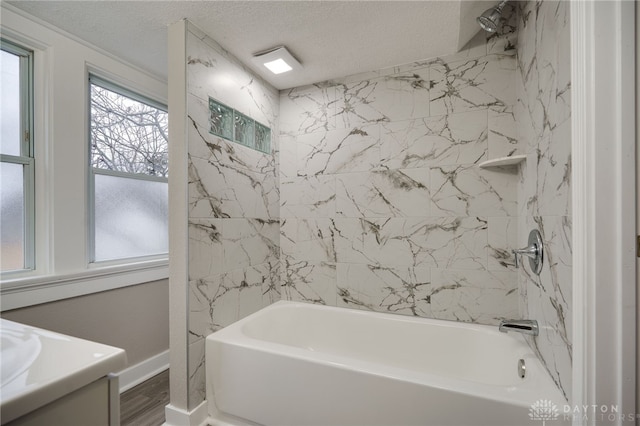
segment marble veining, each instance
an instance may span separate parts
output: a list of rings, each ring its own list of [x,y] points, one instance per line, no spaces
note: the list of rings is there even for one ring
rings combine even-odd
[[[521,317],[536,319],[544,325],[538,338],[528,340],[558,387],[567,399],[571,399],[572,355],[571,329],[572,307],[571,188],[570,51],[569,4],[561,1],[518,2],[518,47],[516,81],[517,100],[514,110],[520,151],[528,156],[519,173],[518,192],[518,242],[525,242],[530,229],[536,228],[541,232],[545,247],[545,259],[540,276],[532,275],[526,268],[518,270]]]
[[[482,110],[387,123],[382,124],[380,135],[381,145],[380,149],[382,166],[390,169],[419,168],[437,165],[467,164],[476,163],[486,160],[488,123],[486,110]]]
[[[456,166],[431,167],[431,182],[432,186],[431,211],[433,215],[454,216],[470,216],[477,215],[502,216],[512,216],[516,214],[516,176],[511,173],[493,170],[481,169],[474,165],[456,165]]]
[[[375,311],[426,317],[431,317],[431,287],[430,278],[431,272],[430,268],[408,267],[385,267],[377,265],[361,264],[338,264],[337,276],[338,290],[338,306]]]
[[[280,124],[280,129],[283,134],[303,134],[312,133],[318,131],[328,131],[336,129],[336,94],[335,87],[319,84],[308,87],[291,89],[282,92],[280,96],[280,109],[281,113]]]
[[[571,389],[571,322],[570,76],[567,4],[543,1],[509,4],[498,35],[480,33],[459,53],[277,92],[205,35],[189,33],[187,66],[189,214],[189,408],[197,406],[204,398],[204,336],[282,298],[326,305],[494,325],[505,317],[531,317],[550,325],[531,344],[565,397]],[[261,153],[232,144],[208,132],[208,97],[213,97],[273,129],[271,153]],[[531,276],[526,269],[516,269],[510,252],[522,244],[530,227],[540,228],[550,251],[540,278]],[[488,159],[526,153],[527,162],[517,170],[481,170],[476,165]]]
[[[429,85],[428,78],[429,68],[419,70],[415,70],[411,72],[391,75],[376,79],[340,83],[336,87],[336,108],[337,126],[341,128],[350,128],[367,123],[389,122],[399,119],[416,118],[429,116]]]
[[[378,166],[380,162],[379,127],[374,125],[358,127],[350,129],[299,135],[296,140],[297,152],[297,176],[309,176],[362,171],[368,171]]]
[[[480,58],[455,62],[439,61],[430,68],[430,78],[431,82],[430,101],[431,114],[436,115],[488,108],[500,112],[508,111],[513,104],[515,95],[514,86],[516,61],[512,56],[498,55],[490,55]]]
[[[189,345],[188,352],[189,396],[188,405],[191,410],[205,399],[204,338],[209,334],[238,320],[281,298],[280,275],[280,195],[278,153],[279,149],[279,93],[254,75],[214,41],[190,27],[187,37],[187,147],[189,222],[189,290],[188,299]],[[228,141],[209,132],[209,96],[272,128],[271,152],[264,153]]]
[[[494,155],[511,155],[521,152],[514,119],[516,18],[510,5],[502,23],[504,31],[496,37],[479,33],[463,50],[452,56],[424,60],[281,92],[280,149],[281,276],[282,294],[284,299],[409,315],[495,324],[502,318],[516,314],[518,307],[517,278],[509,254],[517,239],[517,172],[481,170],[476,165]],[[439,271],[434,287],[433,271]]]
[[[399,169],[401,170],[379,171],[336,175],[336,215],[347,217],[394,217],[398,216],[417,217],[423,216],[429,212],[429,171],[425,169]]]

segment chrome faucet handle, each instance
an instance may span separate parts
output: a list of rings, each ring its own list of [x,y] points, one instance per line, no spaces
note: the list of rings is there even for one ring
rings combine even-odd
[[[541,271],[543,262],[543,247],[541,234],[535,229],[530,232],[528,240],[529,246],[521,249],[511,250],[514,255],[516,269],[520,267],[519,256],[523,255],[528,257],[530,266],[533,273],[539,275]]]
[[[539,250],[537,244],[534,244],[524,248],[512,250],[512,252],[514,255],[516,268],[520,267],[519,266],[519,255],[524,255],[530,258],[534,259],[538,256],[538,252]]]

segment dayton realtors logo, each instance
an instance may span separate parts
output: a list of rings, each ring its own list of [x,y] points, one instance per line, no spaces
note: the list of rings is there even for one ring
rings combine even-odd
[[[560,414],[558,408],[552,401],[546,400],[539,400],[532,404],[529,410],[529,416],[531,420],[535,420],[542,421],[544,426],[548,420],[556,420]]]
[[[564,405],[560,408],[550,400],[540,399],[530,406],[529,413],[530,420],[535,421],[542,421],[543,426],[549,421],[561,419],[564,423],[577,420],[582,422],[593,421],[597,424],[602,425],[611,423],[612,425],[621,422],[632,422],[640,420],[640,414],[632,413],[620,413],[620,408],[616,405]]]

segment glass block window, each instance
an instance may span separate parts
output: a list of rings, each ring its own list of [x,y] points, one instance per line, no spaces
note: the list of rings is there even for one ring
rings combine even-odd
[[[0,40],[0,226],[0,272],[7,272],[33,269],[35,264],[34,253],[35,240],[34,219],[34,171],[32,118],[33,114],[32,78],[33,60],[32,52],[5,40]]]
[[[235,142],[252,149],[265,153],[270,154],[271,130],[267,127],[257,122],[251,118],[209,97],[209,108],[210,112],[209,125],[209,132],[228,140]]]
[[[270,153],[270,146],[271,132],[269,128],[257,122],[255,124],[255,135],[254,142],[256,150],[266,153]]]
[[[92,75],[90,79],[91,107],[90,139],[91,187],[92,191],[90,210],[92,214],[91,243],[91,262],[166,254],[168,250],[168,116],[165,106]]]
[[[239,143],[248,147],[254,148],[254,120],[236,111],[234,114],[234,123],[235,127],[234,140]]]
[[[221,137],[229,140],[233,139],[234,126],[233,109],[230,108],[210,98],[209,100],[210,120],[210,133],[214,134]]]

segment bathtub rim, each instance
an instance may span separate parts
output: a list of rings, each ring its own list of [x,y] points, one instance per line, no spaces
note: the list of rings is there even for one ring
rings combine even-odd
[[[281,300],[258,311],[206,337],[205,356],[207,360],[214,344],[227,345],[253,351],[267,353],[320,365],[329,365],[335,368],[421,385],[426,385],[444,391],[467,395],[474,395],[489,400],[507,403],[522,407],[529,407],[538,399],[548,399],[562,405],[567,402],[532,349],[521,335],[504,335],[496,329],[492,330],[492,326],[418,317],[407,317],[395,314],[365,311],[307,303]],[[527,364],[527,376],[523,379],[519,379],[516,374],[516,363],[518,358],[514,358],[514,385],[491,384],[402,368],[381,363],[357,359],[353,357],[311,350],[252,337],[243,333],[244,325],[271,310],[289,307],[304,309],[328,310],[340,313],[368,316],[383,316],[389,320],[433,325],[457,328],[465,328],[485,333],[500,335],[504,338],[515,340],[523,353],[522,357]]]

